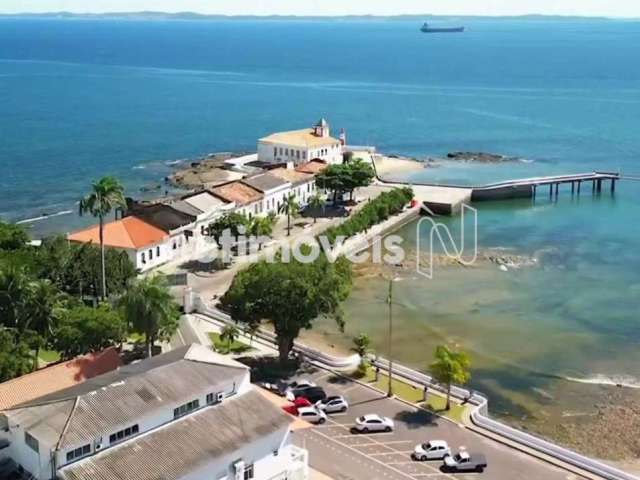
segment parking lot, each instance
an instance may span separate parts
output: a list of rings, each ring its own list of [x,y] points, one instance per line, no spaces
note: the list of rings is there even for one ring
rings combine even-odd
[[[390,399],[371,389],[323,370],[316,370],[302,377],[310,379],[324,388],[328,395],[343,395],[351,406],[346,413],[330,415],[326,424],[298,430],[293,433],[294,443],[309,450],[311,467],[337,480],[375,480],[464,479],[535,480],[575,479],[582,478],[488,439],[454,423],[394,399]],[[453,452],[462,447],[471,453],[477,452],[486,455],[488,466],[483,473],[448,473],[441,470],[442,461],[416,462],[409,457],[416,444],[436,439],[447,441]],[[351,427],[358,416],[374,413],[391,418],[395,424],[394,432],[361,434],[352,433]]]

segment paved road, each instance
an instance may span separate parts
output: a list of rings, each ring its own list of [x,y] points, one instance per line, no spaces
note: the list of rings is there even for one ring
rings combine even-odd
[[[581,478],[517,451],[488,439],[446,420],[410,406],[397,400],[389,399],[370,389],[322,370],[318,370],[304,377],[311,377],[330,394],[341,394],[350,402],[350,410],[344,414],[332,415],[328,422],[323,425],[295,431],[293,437],[296,444],[309,450],[311,466],[336,480],[418,480],[422,479],[443,480],[459,479],[468,480],[492,479],[501,480],[569,480]],[[432,439],[445,439],[454,450],[462,446],[471,452],[477,451],[486,455],[488,466],[484,473],[462,474],[453,474],[440,471],[441,461],[417,462],[411,460],[410,453],[417,444]],[[395,423],[394,433],[352,434],[350,428],[356,417],[369,413],[377,413],[392,418]]]

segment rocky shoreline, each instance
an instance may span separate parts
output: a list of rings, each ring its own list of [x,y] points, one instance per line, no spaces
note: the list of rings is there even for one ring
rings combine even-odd
[[[176,171],[165,178],[165,183],[176,188],[187,189],[191,189],[200,188],[208,184],[213,185],[227,182],[236,178],[238,175],[226,168],[225,160],[249,154],[244,152],[218,152],[182,162],[176,166],[180,167]]]
[[[458,151],[456,152],[451,152],[446,155],[447,159],[457,161],[479,163],[501,163],[514,162],[520,160],[517,158],[497,154],[482,152],[470,152]]]

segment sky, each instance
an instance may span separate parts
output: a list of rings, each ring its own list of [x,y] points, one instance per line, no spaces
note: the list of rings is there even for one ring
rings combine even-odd
[[[640,0],[437,0],[397,0],[393,1],[385,0],[89,0],[0,0],[0,13],[9,13],[67,11],[79,13],[93,13],[139,11],[145,10],[169,12],[187,11],[210,14],[243,15],[336,15],[359,14],[389,15],[408,14],[471,15],[484,15],[491,16],[533,14],[622,17],[640,17]]]

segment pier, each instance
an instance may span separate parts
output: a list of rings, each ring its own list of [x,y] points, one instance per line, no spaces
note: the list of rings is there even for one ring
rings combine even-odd
[[[527,178],[511,180],[479,186],[448,185],[401,182],[389,182],[377,176],[377,184],[389,187],[396,187],[411,186],[414,190],[416,199],[426,206],[436,215],[453,215],[459,212],[462,204],[470,202],[527,198],[535,200],[537,195],[548,192],[549,198],[557,198],[559,194],[561,185],[570,185],[572,195],[579,195],[584,188],[583,183],[595,195],[600,194],[604,186],[608,186],[611,194],[615,194],[616,182],[624,178],[618,173],[596,171],[585,173]]]
[[[536,198],[538,192],[548,188],[549,198],[559,196],[560,185],[570,184],[572,194],[580,195],[583,183],[589,185],[593,194],[602,192],[603,184],[608,182],[611,193],[615,193],[616,182],[622,178],[619,173],[605,172],[590,172],[576,174],[540,177],[505,181],[472,188],[471,201],[478,201],[520,198]]]

